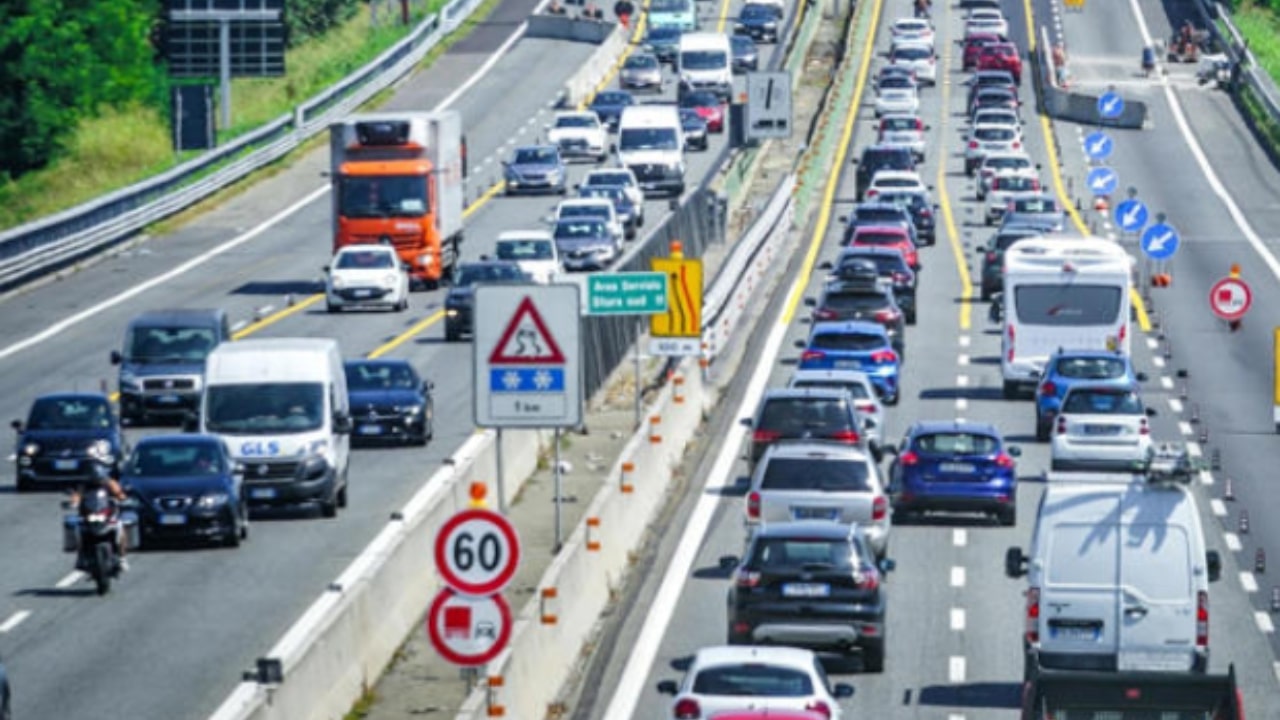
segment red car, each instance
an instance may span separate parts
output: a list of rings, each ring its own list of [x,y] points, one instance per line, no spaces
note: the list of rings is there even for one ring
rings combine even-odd
[[[963,58],[963,70],[968,71],[975,69],[977,66],[979,54],[982,48],[988,45],[1005,42],[999,35],[992,33],[978,33],[969,37],[964,43]]]
[[[679,102],[680,107],[692,109],[706,122],[708,132],[715,133],[720,133],[724,131],[725,121],[725,108],[718,96],[714,93],[706,91],[694,91],[684,93]]]
[[[894,226],[874,225],[859,226],[854,232],[847,247],[876,247],[897,249],[902,253],[908,265],[914,270],[920,270],[920,265],[917,249],[906,229]]]
[[[1013,43],[1003,42],[997,42],[985,45],[979,49],[976,64],[976,70],[1004,70],[1010,72],[1013,76],[1015,83],[1021,82],[1022,61],[1017,48]]]

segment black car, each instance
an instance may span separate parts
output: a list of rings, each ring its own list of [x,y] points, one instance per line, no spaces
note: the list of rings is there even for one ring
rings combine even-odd
[[[883,227],[888,226],[901,227],[906,230],[913,243],[918,247],[922,244],[919,236],[919,232],[909,210],[901,204],[884,202],[877,197],[877,201],[858,203],[850,214],[839,219],[846,224],[841,244],[846,246],[850,243],[855,232],[861,226],[874,226]]]
[[[782,9],[775,5],[752,2],[748,2],[742,5],[734,26],[734,34],[745,35],[759,42],[772,43],[778,42],[782,20]]]
[[[596,94],[587,109],[595,112],[602,123],[607,127],[610,132],[616,132],[623,110],[636,104],[634,96],[629,92],[618,90],[607,90]]]
[[[770,388],[763,394],[754,416],[740,421],[743,425],[752,429],[748,460],[752,472],[769,447],[774,443],[792,440],[821,441],[852,445],[871,452],[878,458],[879,448],[871,446],[852,397],[845,389],[828,388]]]
[[[863,199],[866,191],[876,173],[882,170],[893,170],[912,171],[916,170],[916,163],[912,152],[908,147],[894,146],[870,146],[865,149],[860,159],[854,161],[857,166],[856,175],[856,197],[859,202]]]
[[[840,275],[826,283],[818,299],[806,298],[806,304],[814,308],[813,315],[814,322],[859,320],[878,323],[885,328],[891,344],[898,355],[905,363],[905,334],[906,314],[897,303],[891,283],[881,280],[875,264],[862,261],[852,261],[841,268]]]
[[[730,40],[732,59],[732,68],[735,73],[740,73],[758,70],[759,64],[759,51],[755,42],[751,37],[744,35],[731,35]]]
[[[18,434],[16,445],[16,486],[19,493],[43,486],[84,483],[94,477],[94,459],[117,466],[125,450],[120,424],[107,396],[99,393],[63,393],[41,396],[33,402],[25,424],[20,420],[13,420],[12,426]]]
[[[858,656],[865,672],[884,672],[887,596],[883,575],[893,570],[896,562],[888,558],[878,561],[859,526],[820,520],[804,520],[763,525],[751,535],[742,559],[725,558],[725,563],[738,565],[727,598],[729,644],[780,645],[810,648],[820,655]]]
[[[704,151],[708,149],[709,145],[707,122],[693,108],[681,107],[679,112],[682,128],[687,149],[693,149]]]
[[[895,301],[906,316],[906,323],[912,325],[916,324],[917,312],[917,275],[909,266],[903,253],[896,248],[859,246],[846,248],[842,250],[833,267],[833,274],[838,278],[848,277],[853,280],[859,275],[865,273],[865,263],[874,264],[879,278],[890,283]]]
[[[12,716],[11,711],[11,690],[7,670],[4,665],[0,662],[0,720],[11,720]]]
[[[890,190],[879,193],[876,198],[878,202],[900,206],[907,211],[916,230],[916,234],[912,239],[919,245],[935,245],[937,241],[937,216],[938,206],[930,200],[927,193],[919,191],[897,190]]]
[[[445,339],[449,342],[454,342],[473,332],[474,291],[476,286],[480,284],[532,282],[515,261],[488,260],[461,263],[456,270],[451,285],[445,298]]]
[[[122,469],[120,479],[127,492],[137,499],[140,530],[144,542],[163,540],[201,540],[218,542],[234,548],[248,537],[249,520],[247,500],[243,488],[245,468],[234,460],[223,440],[216,435],[181,434],[151,436],[140,440]]]
[[[139,424],[161,419],[181,422],[187,414],[199,410],[205,358],[218,345],[232,339],[228,314],[222,309],[171,309],[145,312],[131,320],[125,334],[122,351],[111,351],[110,361],[119,367],[119,398],[121,419],[124,424]]]
[[[670,64],[674,64],[678,51],[679,41],[684,31],[673,27],[658,27],[648,29],[644,44],[660,61]]]
[[[381,441],[406,442],[424,446],[433,436],[433,412],[432,383],[423,380],[407,361],[398,359],[377,359],[373,360],[352,360],[344,363],[350,411],[354,422],[352,441],[375,442]]]
[[[1001,292],[1003,285],[1003,256],[1009,247],[1019,240],[1043,236],[1046,232],[1042,228],[1030,225],[1012,225],[1000,230],[984,245],[976,250],[982,257],[982,267],[980,295],[982,301],[988,301],[996,293]]]

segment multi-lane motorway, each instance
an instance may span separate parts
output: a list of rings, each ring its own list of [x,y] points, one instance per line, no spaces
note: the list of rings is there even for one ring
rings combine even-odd
[[[934,183],[947,218],[938,246],[923,252],[919,326],[909,329],[902,405],[889,409],[887,437],[895,440],[911,420],[965,418],[993,422],[1021,449],[1017,528],[957,521],[894,527],[888,554],[898,562],[889,584],[888,649],[885,674],[851,676],[857,692],[843,707],[855,717],[958,718],[1015,717],[1020,700],[1024,584],[1004,578],[1001,559],[1008,545],[1027,545],[1042,487],[1037,477],[1048,465],[1047,445],[1035,443],[1030,402],[1001,400],[999,330],[986,322],[986,306],[966,302],[975,247],[988,236],[958,155],[963,118],[956,40],[962,28],[958,9],[937,2],[934,12],[943,82],[923,94],[922,115],[933,126],[926,175]],[[1128,79],[1137,68],[1139,31],[1128,2],[1093,2],[1085,15],[1067,18],[1065,29],[1078,82],[1109,80],[1153,106],[1154,130],[1118,134],[1116,166],[1125,185],[1131,184],[1181,228],[1187,246],[1174,264],[1175,286],[1158,294],[1150,308],[1168,334],[1169,346],[1154,332],[1138,336],[1133,345],[1135,364],[1151,376],[1143,393],[1160,413],[1152,423],[1156,439],[1199,441],[1189,413],[1195,402],[1212,432],[1201,452],[1222,448],[1224,470],[1196,490],[1209,544],[1233,559],[1211,591],[1211,671],[1222,672],[1235,663],[1249,717],[1280,718],[1280,697],[1264,598],[1248,589],[1275,583],[1253,573],[1253,545],[1273,538],[1265,466],[1276,450],[1271,421],[1271,325],[1265,318],[1278,290],[1270,272],[1236,227],[1182,138],[1160,85],[1141,87]],[[670,698],[656,692],[657,681],[681,677],[678,665],[700,648],[725,642],[727,574],[719,559],[742,552],[745,467],[739,457],[746,429],[732,421],[750,414],[762,388],[786,383],[808,327],[801,298],[815,295],[821,281],[814,263],[834,256],[838,243],[838,223],[823,214],[767,313],[747,355],[759,363],[736,373],[735,392],[721,410],[712,452],[690,484],[697,489],[681,506],[658,552],[657,570],[637,586],[623,620],[603,646],[619,649],[598,657],[599,689],[589,689],[575,718],[669,718]],[[1255,227],[1270,228],[1264,205],[1277,186],[1275,171],[1261,159],[1227,100],[1178,83],[1192,128],[1217,173]],[[1055,186],[1081,186],[1084,171],[1076,128],[1060,122],[1061,156],[1046,144],[1045,129],[1030,103],[1023,109],[1027,144]],[[1207,313],[1207,288],[1234,261],[1242,262],[1259,304],[1241,332],[1230,336]],[[1012,34],[1025,52],[1032,8],[1020,2],[1004,3]],[[874,137],[866,102],[850,127],[850,157]],[[886,49],[886,23],[911,10],[907,0],[884,1],[876,50]],[[852,171],[847,159],[840,165],[834,198],[853,196]],[[1254,519],[1250,535],[1238,535],[1235,514],[1247,505]],[[1227,472],[1234,478],[1235,507],[1219,501]],[[1191,370],[1190,398],[1183,403],[1176,368]],[[1230,514],[1226,524],[1216,516],[1225,506]],[[1169,34],[1163,20],[1152,34]],[[1077,229],[1093,218],[1072,220]]]
[[[347,357],[375,354],[407,358],[436,383],[436,437],[426,449],[360,451],[353,457],[350,507],[329,521],[306,514],[254,518],[249,544],[236,551],[210,550],[147,552],[134,558],[131,571],[108,598],[99,598],[71,572],[72,558],[59,552],[60,513],[57,494],[8,495],[0,508],[0,646],[15,689],[15,715],[25,718],[131,717],[175,719],[207,717],[253,664],[380,529],[389,512],[407,499],[471,432],[470,345],[444,343],[439,325],[443,291],[415,294],[409,313],[328,315],[314,298],[332,243],[325,151],[300,159],[287,169],[178,228],[51,283],[6,298],[0,308],[0,393],[8,418],[22,417],[33,398],[46,392],[116,385],[107,354],[119,345],[128,319],[145,310],[169,307],[221,307],[227,309],[244,337],[328,336],[338,338]],[[471,152],[470,199],[482,198],[468,209],[464,254],[469,260],[491,251],[499,231],[539,226],[558,200],[553,197],[508,199],[485,191],[501,178],[500,163],[516,144],[536,141],[566,80],[596,49],[591,45],[527,39],[515,43],[473,83],[469,81],[534,4],[520,0],[503,4],[492,21],[429,69],[402,85],[386,107],[393,110],[434,108],[446,103],[463,114]],[[689,156],[689,180],[695,184],[706,175],[725,138],[715,135],[710,151]],[[704,27],[722,29],[736,2],[699,3]],[[664,201],[647,207],[647,227],[654,227],[669,212]],[[772,64],[779,47],[763,46],[762,61]]]

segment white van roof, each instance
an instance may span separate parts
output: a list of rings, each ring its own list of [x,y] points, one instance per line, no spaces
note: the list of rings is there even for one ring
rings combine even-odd
[[[729,37],[723,33],[700,32],[682,34],[679,41],[679,51],[706,49],[724,49],[730,47]]]
[[[1007,250],[1004,258],[1006,274],[1016,274],[1020,272],[1057,272],[1100,273],[1129,272],[1134,261],[1121,246],[1113,241],[1097,238],[1084,238],[1064,236],[1045,236],[1020,240]]]
[[[534,240],[554,242],[554,236],[549,231],[536,229],[529,229],[525,230],[513,230],[500,232],[497,238],[497,242],[508,241],[530,241]]]
[[[237,342],[221,344],[210,353],[206,362],[206,384],[254,383],[275,381],[280,382],[322,382],[332,379],[333,368],[330,363],[329,357],[340,357],[337,340],[328,338],[270,338],[242,340]]]
[[[673,126],[680,127],[678,109],[673,105],[645,105],[641,106],[627,106],[622,112],[619,123],[620,127],[668,127]]]

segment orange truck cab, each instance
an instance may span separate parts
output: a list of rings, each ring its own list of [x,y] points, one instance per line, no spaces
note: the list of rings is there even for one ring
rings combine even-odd
[[[453,271],[462,239],[466,163],[461,116],[454,111],[427,113],[413,112],[352,115],[330,127],[332,196],[334,221],[333,251],[348,245],[381,243],[393,245],[408,268],[413,286],[434,288]]]

